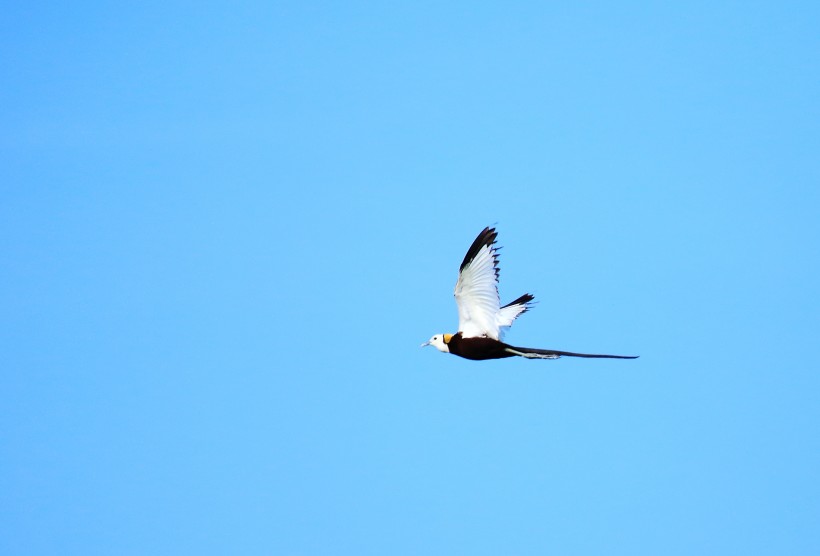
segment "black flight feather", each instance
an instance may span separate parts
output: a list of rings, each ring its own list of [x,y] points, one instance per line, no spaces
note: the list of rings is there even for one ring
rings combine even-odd
[[[533,295],[527,293],[521,296],[515,300],[501,307],[501,309],[515,305],[523,305],[526,307],[522,313],[527,311],[530,307],[534,299]]]
[[[490,247],[496,242],[497,234],[496,230],[494,228],[486,227],[476,238],[467,252],[459,269],[459,272],[463,271],[465,267],[469,265],[479,252],[484,246]],[[494,263],[496,278],[499,276],[498,259],[497,253],[494,253]]]

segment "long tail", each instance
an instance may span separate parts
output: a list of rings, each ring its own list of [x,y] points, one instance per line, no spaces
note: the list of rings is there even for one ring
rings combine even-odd
[[[606,354],[586,354],[562,351],[554,350],[548,350],[532,348],[526,348],[510,346],[504,349],[509,353],[527,358],[548,359],[556,359],[563,356],[590,358],[603,358],[634,359],[640,356],[605,355]]]

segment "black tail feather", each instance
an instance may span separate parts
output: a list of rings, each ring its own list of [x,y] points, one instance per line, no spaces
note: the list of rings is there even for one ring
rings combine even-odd
[[[557,357],[566,356],[588,358],[606,358],[629,359],[635,359],[640,356],[604,355],[606,354],[587,354],[553,350],[549,350],[533,348],[512,347],[515,350],[524,353],[528,353],[546,356],[549,357]]]

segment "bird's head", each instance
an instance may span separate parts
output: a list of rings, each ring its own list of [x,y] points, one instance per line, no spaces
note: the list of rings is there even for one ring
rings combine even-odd
[[[448,344],[453,335],[451,334],[438,334],[431,337],[432,338],[420,346],[423,347],[430,345],[435,347],[442,352],[449,353]]]

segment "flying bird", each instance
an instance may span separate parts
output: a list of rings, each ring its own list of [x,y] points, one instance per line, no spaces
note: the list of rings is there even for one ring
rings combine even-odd
[[[454,294],[458,308],[459,318],[458,332],[454,334],[436,334],[421,346],[432,345],[442,352],[454,354],[467,359],[476,360],[496,359],[517,356],[533,359],[556,359],[562,356],[598,358],[634,359],[639,356],[588,354],[512,346],[501,341],[504,329],[510,327],[515,319],[532,307],[534,297],[528,293],[501,307],[498,291],[499,268],[498,264],[497,231],[487,226],[472,243],[461,264]]]

